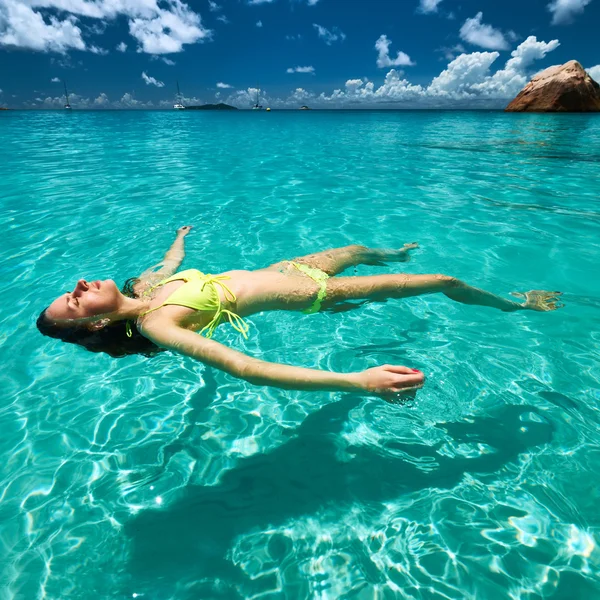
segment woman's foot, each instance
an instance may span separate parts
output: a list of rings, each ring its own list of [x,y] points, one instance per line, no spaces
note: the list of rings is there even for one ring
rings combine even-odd
[[[561,296],[563,292],[551,292],[540,290],[533,290],[525,293],[511,292],[513,296],[526,299],[521,308],[542,312],[554,311],[565,306],[559,299],[559,296]]]
[[[394,262],[409,262],[411,258],[409,251],[419,247],[418,243],[414,242],[405,244],[401,249],[386,249],[375,251],[379,253],[378,259],[381,263]]]

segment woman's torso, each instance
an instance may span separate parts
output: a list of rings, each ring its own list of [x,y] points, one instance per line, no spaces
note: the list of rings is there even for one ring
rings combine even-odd
[[[233,294],[233,300],[226,288],[218,284],[214,284],[214,291],[218,296],[222,308],[243,317],[266,310],[301,310],[307,307],[316,288],[313,281],[286,268],[277,267],[252,271],[234,270],[221,273],[217,276]],[[142,325],[159,320],[164,320],[182,327],[196,331],[203,329],[214,319],[216,309],[203,310],[175,304],[163,304],[171,299],[176,300],[181,291],[182,286],[191,286],[193,282],[187,282],[182,279],[176,279],[177,273],[171,280],[163,284],[159,283],[153,290],[147,313],[138,319],[138,324]]]

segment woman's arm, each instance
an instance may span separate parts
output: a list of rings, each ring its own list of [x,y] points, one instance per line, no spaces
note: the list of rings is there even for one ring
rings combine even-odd
[[[366,391],[379,394],[397,393],[408,388],[420,387],[424,379],[423,374],[416,370],[400,366],[386,365],[355,373],[340,373],[297,367],[269,362],[250,357],[191,331],[158,321],[150,327],[143,327],[142,333],[158,345],[196,359],[256,385],[266,385],[285,389],[347,391]]]
[[[142,293],[146,287],[172,275],[177,271],[185,256],[184,241],[185,236],[190,232],[193,226],[183,226],[177,230],[177,234],[173,243],[160,262],[146,270],[138,277],[139,282],[135,284],[134,289],[137,293]]]

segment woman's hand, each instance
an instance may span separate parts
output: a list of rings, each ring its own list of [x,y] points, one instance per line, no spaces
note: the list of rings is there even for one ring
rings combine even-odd
[[[422,387],[425,378],[423,373],[417,370],[402,366],[390,365],[385,365],[368,369],[358,374],[359,381],[362,388],[369,392],[382,395],[391,394]]]
[[[185,236],[191,231],[192,227],[193,226],[184,226],[177,229],[177,234],[180,236]]]

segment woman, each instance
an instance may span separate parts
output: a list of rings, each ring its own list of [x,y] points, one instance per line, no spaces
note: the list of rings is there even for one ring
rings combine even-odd
[[[420,371],[402,366],[385,365],[354,373],[336,373],[272,363],[249,357],[211,339],[214,329],[225,320],[246,337],[248,329],[244,317],[266,310],[291,310],[312,313],[354,300],[385,300],[439,292],[460,303],[491,307],[507,312],[523,310],[550,311],[559,307],[558,292],[533,291],[515,295],[526,299],[522,304],[474,288],[450,276],[396,274],[356,277],[334,277],[346,269],[360,264],[375,265],[409,260],[409,252],[418,244],[406,244],[401,250],[381,250],[352,245],[277,263],[255,271],[233,270],[217,275],[206,275],[192,269],[175,274],[184,257],[184,239],[192,227],[186,226],[179,229],[175,240],[162,262],[129,281],[121,293],[113,280],[89,282],[81,278],[72,291],[61,295],[41,313],[37,324],[42,333],[116,356],[134,353],[150,353],[163,349],[172,350],[255,384],[302,390],[360,390],[384,395],[397,393],[423,386],[424,376]]]

